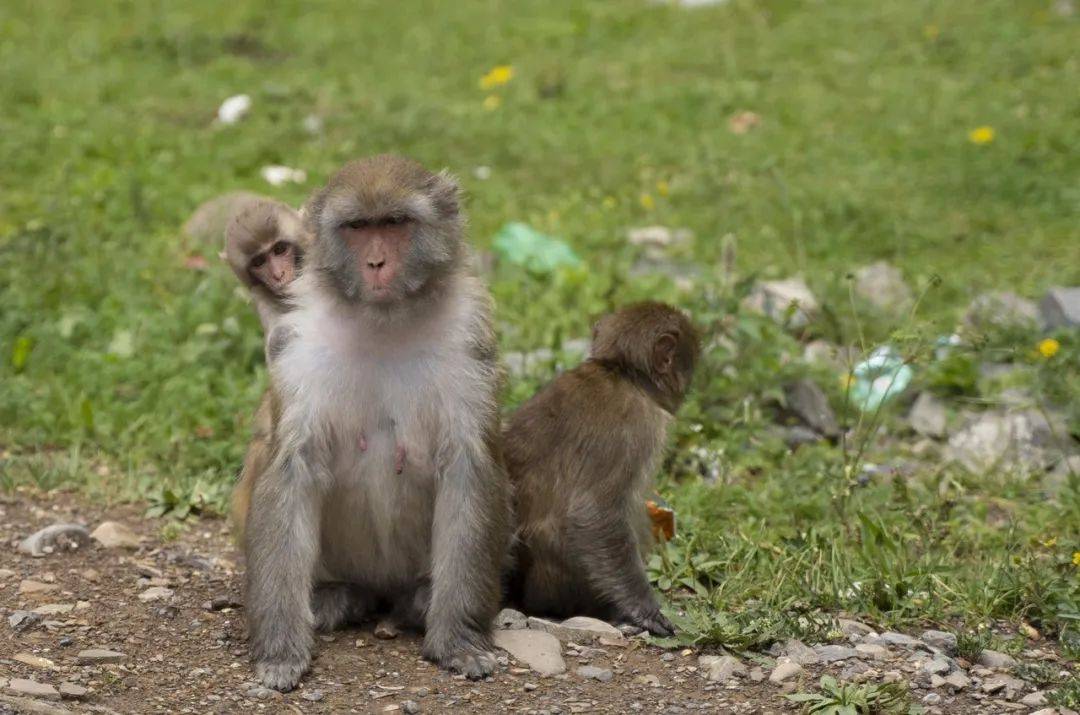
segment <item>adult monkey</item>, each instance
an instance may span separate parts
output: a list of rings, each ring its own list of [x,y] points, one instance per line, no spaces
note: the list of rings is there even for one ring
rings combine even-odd
[[[508,482],[501,462],[496,394],[499,380],[489,294],[467,273],[458,184],[447,174],[433,174],[411,160],[385,155],[347,163],[310,202],[306,218],[315,235],[306,266],[292,289],[296,304],[270,335],[273,418],[270,466],[253,484],[244,540],[250,649],[258,677],[267,687],[292,689],[310,664],[313,624],[331,628],[378,598],[413,605],[425,615],[424,657],[473,679],[492,673],[495,663],[490,628],[500,600],[500,576],[507,559],[511,516]],[[407,455],[400,474],[395,473],[399,444]]]

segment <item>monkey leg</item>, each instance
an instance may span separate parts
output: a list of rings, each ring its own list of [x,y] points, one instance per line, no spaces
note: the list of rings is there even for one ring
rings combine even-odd
[[[674,634],[674,626],[663,613],[648,581],[644,563],[641,558],[635,533],[621,511],[611,506],[602,507],[589,503],[580,503],[570,507],[568,533],[568,547],[582,568],[584,577],[594,593],[611,606],[615,617],[647,630],[654,635],[669,636]]]
[[[432,533],[431,599],[425,618],[426,630],[423,649],[424,657],[471,679],[478,679],[491,674],[497,665],[490,629],[501,597],[501,572],[507,556],[510,518],[508,483],[501,467],[482,446],[483,439],[463,439],[439,474]]]
[[[311,608],[312,576],[317,560],[319,495],[313,483],[313,475],[303,455],[294,452],[269,470],[255,485],[245,538],[246,568],[246,605],[251,653],[257,677],[265,686],[286,692],[295,687],[310,665],[314,619]]]
[[[396,638],[404,629],[419,631],[423,629],[425,616],[430,599],[430,586],[426,580],[416,587],[413,591],[402,594],[394,603],[391,612],[376,625],[374,633],[377,638],[389,639]]]
[[[349,623],[358,623],[369,613],[374,603],[373,598],[354,585],[341,583],[317,584],[312,595],[312,606],[315,628],[320,631],[329,632]]]

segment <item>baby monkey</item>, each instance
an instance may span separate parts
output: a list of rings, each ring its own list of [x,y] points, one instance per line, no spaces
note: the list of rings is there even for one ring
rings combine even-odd
[[[504,431],[504,453],[515,494],[518,525],[518,553],[510,593],[526,611],[562,616],[586,614],[633,624],[657,635],[672,635],[674,626],[662,613],[649,584],[643,558],[652,540],[645,498],[664,451],[668,428],[688,389],[700,348],[698,335],[686,316],[670,306],[647,301],[602,317],[594,327],[591,351],[585,362],[555,379],[513,413]]]
[[[270,199],[258,197],[244,203],[228,222],[225,233],[225,250],[223,256],[241,283],[250,290],[263,328],[268,337],[278,318],[287,311],[286,300],[289,287],[297,275],[303,262],[305,253],[311,242],[311,235],[304,225],[301,215],[283,203]]]

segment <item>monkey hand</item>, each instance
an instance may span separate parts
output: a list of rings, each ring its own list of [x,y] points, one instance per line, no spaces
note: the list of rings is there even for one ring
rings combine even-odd
[[[492,674],[496,667],[497,662],[495,653],[468,643],[463,643],[443,648],[439,648],[425,644],[423,651],[424,657],[449,670],[463,675],[470,680],[479,680]]]
[[[659,606],[653,603],[627,609],[621,614],[622,618],[634,626],[645,629],[654,636],[665,637],[675,635],[675,626],[660,610]]]

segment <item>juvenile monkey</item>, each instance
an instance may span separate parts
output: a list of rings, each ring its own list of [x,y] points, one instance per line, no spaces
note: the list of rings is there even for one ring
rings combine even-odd
[[[281,316],[270,342],[281,331],[281,345],[270,366],[272,401],[269,467],[252,484],[243,545],[246,557],[246,612],[255,673],[266,686],[285,691],[294,687],[311,662],[312,626],[331,627],[358,616],[372,601],[389,601],[421,618],[425,628],[423,655],[441,666],[477,679],[491,673],[496,663],[489,629],[500,600],[500,576],[507,561],[511,513],[508,483],[498,448],[497,388],[500,379],[487,289],[465,271],[467,250],[457,183],[448,174],[433,174],[411,160],[384,155],[348,163],[308,203],[306,221],[315,236],[303,270],[291,289],[294,309]]]
[[[223,256],[241,283],[250,290],[263,328],[269,338],[272,328],[287,309],[286,300],[288,289],[299,272],[312,237],[304,225],[301,215],[283,203],[269,199],[258,197],[243,204],[230,219],[225,230],[225,248]]]
[[[699,352],[699,338],[689,320],[680,311],[660,303],[640,303],[601,318],[594,327],[592,348],[585,362],[555,379],[514,412],[504,431],[504,452],[515,496],[518,525],[518,554],[511,595],[528,611],[566,616],[586,613],[630,623],[658,635],[672,635],[674,626],[661,612],[646,575],[643,557],[652,540],[644,499],[664,450],[669,426],[688,389]]]

